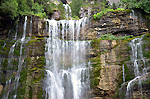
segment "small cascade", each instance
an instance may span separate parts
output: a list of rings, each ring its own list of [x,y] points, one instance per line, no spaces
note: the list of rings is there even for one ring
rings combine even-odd
[[[10,49],[9,53],[9,57],[12,57],[13,52],[14,54],[14,49],[16,45],[19,41],[18,39],[12,46]]]
[[[22,59],[22,54],[23,44],[25,43],[26,31],[27,20],[27,16],[25,16],[25,18],[23,30],[23,35],[21,39],[20,55],[19,60],[19,61],[17,73],[15,79],[15,83],[14,87],[16,90],[18,88],[20,76],[20,73],[22,69],[22,62],[23,64]],[[16,99],[17,90],[16,91],[14,97],[14,99]]]
[[[27,16],[25,16],[25,20],[23,30],[23,35],[21,39],[16,40],[17,39],[17,32],[15,33],[15,39],[14,37],[15,42],[10,49],[8,58],[8,66],[7,66],[9,74],[7,78],[6,84],[4,88],[5,92],[6,91],[4,95],[3,94],[2,99],[16,99],[17,97],[17,89],[19,85],[19,82],[20,74],[23,62],[22,59],[22,52],[24,44],[25,43],[29,40],[25,40],[26,30],[27,20]],[[21,56],[17,57],[13,55],[14,53],[15,47],[20,43],[21,43],[20,50],[20,55]],[[13,62],[15,59],[16,61],[18,57],[19,59],[18,69],[17,70],[16,66],[13,66]],[[17,27],[16,25],[16,32],[17,31],[18,25]],[[11,69],[14,68],[16,69]],[[16,73],[15,75],[13,74]],[[9,76],[10,75],[12,76]]]
[[[63,4],[63,5],[65,9],[66,16],[67,20],[69,17],[70,19],[72,15],[71,8],[68,4]]]
[[[129,43],[132,49],[132,53],[130,57],[132,62],[134,66],[134,72],[135,78],[128,82],[126,95],[126,99],[128,99],[132,97],[133,96],[130,96],[132,92],[132,87],[137,81],[138,83],[138,88],[141,93],[142,96],[142,89],[141,80],[138,79],[141,77],[141,76],[146,74],[147,72],[146,65],[145,67],[145,62],[142,51],[142,41],[143,37],[140,38],[136,38],[134,39]],[[142,67],[142,71],[138,68],[141,68]]]
[[[125,83],[125,74],[124,65],[124,63],[122,67],[123,73],[123,83]]]
[[[83,99],[80,97],[87,98],[86,93],[89,89],[90,84],[89,75],[90,70],[89,72],[90,65],[87,64],[86,59],[86,54],[90,46],[90,42],[88,41],[79,41],[81,37],[85,34],[81,34],[81,29],[83,29],[85,25],[87,18],[83,18],[79,20],[62,20],[58,21],[52,20],[46,20],[49,24],[49,38],[47,39],[45,56],[46,58],[46,70],[45,87],[46,95],[45,99]]]
[[[137,24],[138,24],[137,18],[138,19],[136,15],[135,14],[134,10],[131,10],[130,16],[132,20],[131,21],[132,25],[133,23],[133,27],[131,27],[133,31],[133,34],[136,35],[135,29],[136,31],[138,28]]]
[[[30,24],[30,34],[29,34],[31,37],[32,33],[32,17],[31,15]]]
[[[3,49],[6,45],[6,42],[4,42]]]
[[[17,38],[17,37],[18,25],[16,25],[16,31],[14,40],[18,39]]]

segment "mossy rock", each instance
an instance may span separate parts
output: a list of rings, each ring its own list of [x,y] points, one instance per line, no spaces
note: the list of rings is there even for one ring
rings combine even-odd
[[[131,11],[130,9],[126,9],[126,11],[128,14],[132,12]]]

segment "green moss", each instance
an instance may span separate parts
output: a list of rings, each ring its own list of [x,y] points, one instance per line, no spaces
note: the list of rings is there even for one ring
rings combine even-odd
[[[3,69],[6,69],[8,65],[8,59],[6,59],[2,62],[1,63],[2,68],[3,66]]]
[[[41,42],[36,38],[31,40],[27,43],[31,45],[33,44],[34,46],[36,42]]]
[[[100,60],[100,55],[96,57],[91,59],[92,63],[92,67],[93,67],[92,69],[91,80],[92,78],[91,83],[91,88],[93,88],[97,86],[99,84],[100,76],[101,65]]]
[[[96,19],[100,19],[101,17],[109,12],[113,12],[117,13],[121,11],[124,11],[126,9],[119,8],[117,9],[113,10],[115,9],[106,9],[96,14],[95,13],[93,17],[96,21]]]
[[[147,33],[143,38],[142,42],[143,42],[142,46],[143,52],[143,56],[148,59],[150,58],[150,49],[149,51],[150,45],[150,33]]]
[[[115,94],[114,94],[112,99],[124,99],[125,97],[125,93],[123,92],[122,94],[119,89],[117,89]]]
[[[129,38],[126,39],[123,41],[123,43],[127,43],[136,38],[141,38],[142,37],[142,35],[141,36],[135,36],[134,38],[132,35],[131,36],[129,36]],[[131,37],[132,36],[132,37]]]
[[[45,64],[45,58],[46,57],[42,56],[40,57],[39,57],[36,61],[38,65],[37,64],[38,68],[43,68]]]
[[[20,56],[20,50],[16,50],[15,48],[14,53],[14,55],[19,56]]]
[[[101,79],[95,78],[93,79],[92,80],[90,84],[90,87],[93,88],[94,88],[99,84],[100,80]]]
[[[125,36],[120,36],[118,37],[114,35],[110,34],[107,34],[103,35],[99,38],[97,39],[104,40],[124,40],[128,39],[133,38],[133,35]]]
[[[19,86],[17,90],[17,99],[23,99],[25,92],[26,85],[27,75],[27,69],[24,68],[24,70],[23,68],[20,74],[19,85]]]
[[[123,83],[123,72],[119,72],[117,75],[118,81],[118,88],[120,88],[122,83]]]
[[[130,9],[126,9],[127,14],[128,13],[131,13],[131,10]]]
[[[126,82],[133,79],[134,77],[134,73],[130,73],[129,68],[128,69],[127,64],[124,64],[125,76],[125,82]]]

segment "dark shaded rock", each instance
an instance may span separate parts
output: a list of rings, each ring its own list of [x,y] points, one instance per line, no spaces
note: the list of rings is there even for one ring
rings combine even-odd
[[[60,0],[63,4],[67,4],[67,0]]]

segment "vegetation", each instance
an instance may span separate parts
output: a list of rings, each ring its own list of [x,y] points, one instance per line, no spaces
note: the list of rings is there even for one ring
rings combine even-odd
[[[51,15],[53,13],[53,9],[57,8],[57,11],[58,9],[63,16],[64,11],[65,10],[61,8],[63,8],[63,4],[61,3],[58,5],[56,5],[48,0],[2,0],[0,3],[0,7],[1,13],[0,11],[1,16],[6,16],[7,18],[7,20],[16,20],[19,16],[28,15],[35,15],[41,17],[39,18],[44,18],[48,16],[46,15]]]
[[[74,17],[79,16],[79,11],[81,7],[83,4],[83,0],[72,0],[72,3],[70,4],[72,11],[72,16]]]
[[[24,15],[35,15],[33,14],[43,16],[45,15],[44,10],[47,11],[49,10],[44,7],[49,5],[47,4],[48,0],[41,0],[43,1],[36,0],[32,1],[34,0],[2,0],[0,3],[1,14],[2,14],[8,18],[14,20],[17,16]]]
[[[150,13],[150,1],[148,0],[121,0],[121,1],[124,7],[125,6],[127,8],[138,8],[143,10],[147,13]]]
[[[99,38],[97,39],[102,40],[125,40],[131,38],[133,38],[133,35],[125,36],[118,36],[118,37],[114,35],[110,34],[107,34],[103,35]]]
[[[93,17],[96,21],[96,19],[99,19],[108,12],[113,11],[111,12],[116,11],[122,11],[126,9],[119,8],[117,9],[113,10],[115,9],[107,9],[103,10],[100,12],[96,14],[95,13]]]

